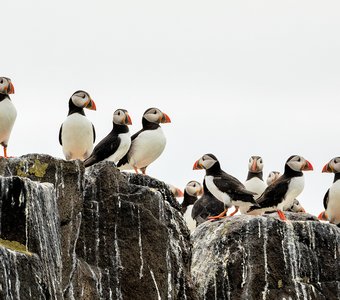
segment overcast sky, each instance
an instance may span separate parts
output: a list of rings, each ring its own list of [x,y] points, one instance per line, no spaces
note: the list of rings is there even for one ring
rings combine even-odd
[[[148,174],[182,188],[191,179],[202,181],[205,172],[192,170],[193,163],[204,153],[213,153],[218,157],[224,170],[245,182],[248,160],[251,155],[263,156],[265,179],[271,170],[282,171],[286,159],[293,154],[300,154],[312,163],[315,170],[305,174],[305,190],[299,198],[309,212],[317,214],[323,209],[322,199],[333,179],[333,175],[321,173],[322,166],[335,156],[340,156],[339,124],[340,94],[340,3],[336,1],[224,1],[162,1],[158,0],[130,1],[11,1],[1,3],[1,75],[12,79],[16,92],[11,98],[19,113],[9,143],[8,154],[18,156],[30,153],[44,153],[59,157],[64,157],[58,141],[59,129],[67,114],[69,97],[79,88],[88,91],[97,105],[97,111],[85,111],[96,128],[98,142],[111,130],[113,110],[123,107],[129,111],[133,122],[132,133],[140,129],[142,113],[149,107],[158,107],[170,116],[172,123],[163,126],[167,139],[167,146],[161,157],[147,169]]]

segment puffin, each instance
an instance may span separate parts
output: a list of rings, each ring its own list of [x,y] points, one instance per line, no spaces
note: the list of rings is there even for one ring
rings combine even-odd
[[[17,116],[17,111],[10,98],[9,95],[15,93],[14,87],[10,79],[6,77],[0,77],[0,142],[3,147],[4,158],[8,158],[7,152],[7,148],[10,135]]]
[[[278,171],[271,171],[268,175],[267,180],[266,178],[266,182],[268,186],[270,185],[278,179],[281,175],[282,174]]]
[[[131,138],[128,126],[132,124],[132,122],[127,110],[123,109],[117,109],[113,115],[113,127],[110,133],[103,139],[97,144],[92,153],[84,162],[85,167],[88,167],[92,165],[101,161],[111,161],[116,164],[121,158],[123,158],[128,151],[130,147],[131,143]]]
[[[88,93],[79,89],[73,94],[69,100],[69,109],[67,118],[61,125],[59,133],[59,142],[62,147],[66,160],[72,160],[79,159],[83,161],[91,155],[95,138],[95,130],[93,124],[85,117],[84,108],[92,110],[96,110],[96,105]]]
[[[220,164],[217,158],[212,154],[205,154],[199,159],[194,163],[193,170],[206,169],[206,174],[204,178],[207,189],[219,200],[223,202],[225,206],[225,210],[220,214],[216,216],[209,217],[209,219],[218,219],[224,217],[231,206],[233,205],[237,208],[235,210],[230,216],[234,215],[238,210],[240,208],[244,206],[248,207],[249,205],[258,206],[254,199],[255,193],[247,190],[243,184],[236,178],[228,174],[221,169]]]
[[[255,193],[254,198],[255,200],[258,199],[263,192],[267,186],[265,182],[263,180],[263,161],[261,157],[259,156],[251,156],[248,163],[248,175],[244,185],[247,190]],[[251,205],[251,203],[248,207],[245,205],[240,208],[240,212],[243,214],[247,212]]]
[[[167,184],[167,186],[170,191],[175,198],[179,198],[184,196],[184,194],[182,190],[178,188],[171,184]]]
[[[334,224],[340,227],[340,169],[340,157],[336,157],[331,160],[323,167],[322,172],[325,173],[334,173],[334,178],[333,183],[326,193],[324,197],[323,201],[325,212],[319,215],[323,215],[323,219],[327,219],[329,222]]]
[[[306,213],[305,209],[303,207],[300,203],[298,199],[294,199],[293,203],[291,207],[286,210],[288,211],[298,213]],[[281,175],[282,174],[278,171],[273,171],[269,173],[269,174],[266,181],[267,183],[267,185],[269,185],[276,181]]]
[[[183,201],[181,205],[181,211],[189,229],[192,232],[196,227],[196,223],[194,219],[192,217],[192,209],[194,204],[198,198],[198,196],[199,196],[203,194],[203,189],[202,185],[198,182],[194,180],[188,182],[184,190],[184,196]]]
[[[292,207],[295,198],[303,192],[304,184],[304,180],[303,171],[308,171],[313,170],[311,163],[300,155],[291,155],[285,163],[285,169],[283,175],[270,185],[266,189],[261,196],[257,199],[257,203],[260,205],[260,209],[253,207],[251,207],[248,213],[251,214],[260,214],[269,211],[276,210],[281,220],[285,221],[286,219],[285,215],[283,211]]]
[[[142,174],[146,175],[146,168],[162,154],[166,144],[166,138],[159,123],[170,123],[171,121],[168,115],[157,108],[149,108],[144,113],[142,119],[142,129],[136,133],[131,138],[131,145],[129,150],[125,156],[116,164],[120,170],[133,169],[138,175],[138,170],[141,170]]]
[[[206,186],[205,181],[203,181],[203,194],[194,204],[192,210],[191,216],[196,222],[196,227],[210,218],[208,217],[216,216],[220,214],[224,211],[224,204],[211,194],[209,190],[208,190]]]

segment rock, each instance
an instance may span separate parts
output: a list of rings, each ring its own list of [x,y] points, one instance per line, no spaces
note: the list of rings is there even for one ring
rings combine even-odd
[[[272,216],[253,216],[241,215],[215,222],[205,222],[197,228],[192,235],[193,244],[192,275],[200,299],[326,299],[340,299],[340,229],[333,225],[321,223],[315,220],[305,221],[313,218],[304,214],[285,213],[289,219],[297,218],[301,221],[292,221],[283,222]]]
[[[32,154],[13,159],[0,159],[0,207],[1,211],[0,228],[0,262],[0,299],[196,299],[192,284],[190,273],[191,252],[190,234],[176,206],[176,202],[164,183],[147,176],[120,173],[112,164],[107,162],[94,165],[85,172],[82,162],[76,161],[69,162],[44,155]]]

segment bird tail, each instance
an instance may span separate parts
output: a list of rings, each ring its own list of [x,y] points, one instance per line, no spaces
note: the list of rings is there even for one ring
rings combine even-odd
[[[96,159],[93,157],[92,156],[88,157],[87,159],[85,159],[84,163],[85,167],[88,167],[96,163]]]
[[[129,164],[127,153],[125,156],[118,161],[117,166],[118,168],[123,167],[122,169],[124,169],[123,165],[124,166]]]

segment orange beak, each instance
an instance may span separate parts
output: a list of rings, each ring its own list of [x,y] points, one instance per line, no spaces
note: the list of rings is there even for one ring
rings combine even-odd
[[[128,125],[132,125],[132,121],[128,113],[124,114],[126,115],[126,118],[125,123]]]
[[[90,98],[88,102],[85,107],[90,110],[96,110],[96,105],[94,101]]]
[[[171,123],[171,121],[168,115],[164,113],[163,114],[163,115],[160,121],[162,123]]]
[[[255,159],[252,164],[251,169],[251,171],[256,172],[257,170],[257,160]]]
[[[8,94],[14,94],[15,92],[14,86],[11,81],[9,81],[8,92]]]
[[[308,171],[309,170],[313,170],[313,167],[310,162],[306,160],[306,162],[304,166],[303,166],[301,170]]]
[[[203,169],[203,167],[200,163],[198,159],[194,164],[193,169],[194,170],[198,170]]]
[[[332,173],[333,172],[333,168],[331,167],[329,163],[328,163],[323,167],[322,172],[323,173]]]

